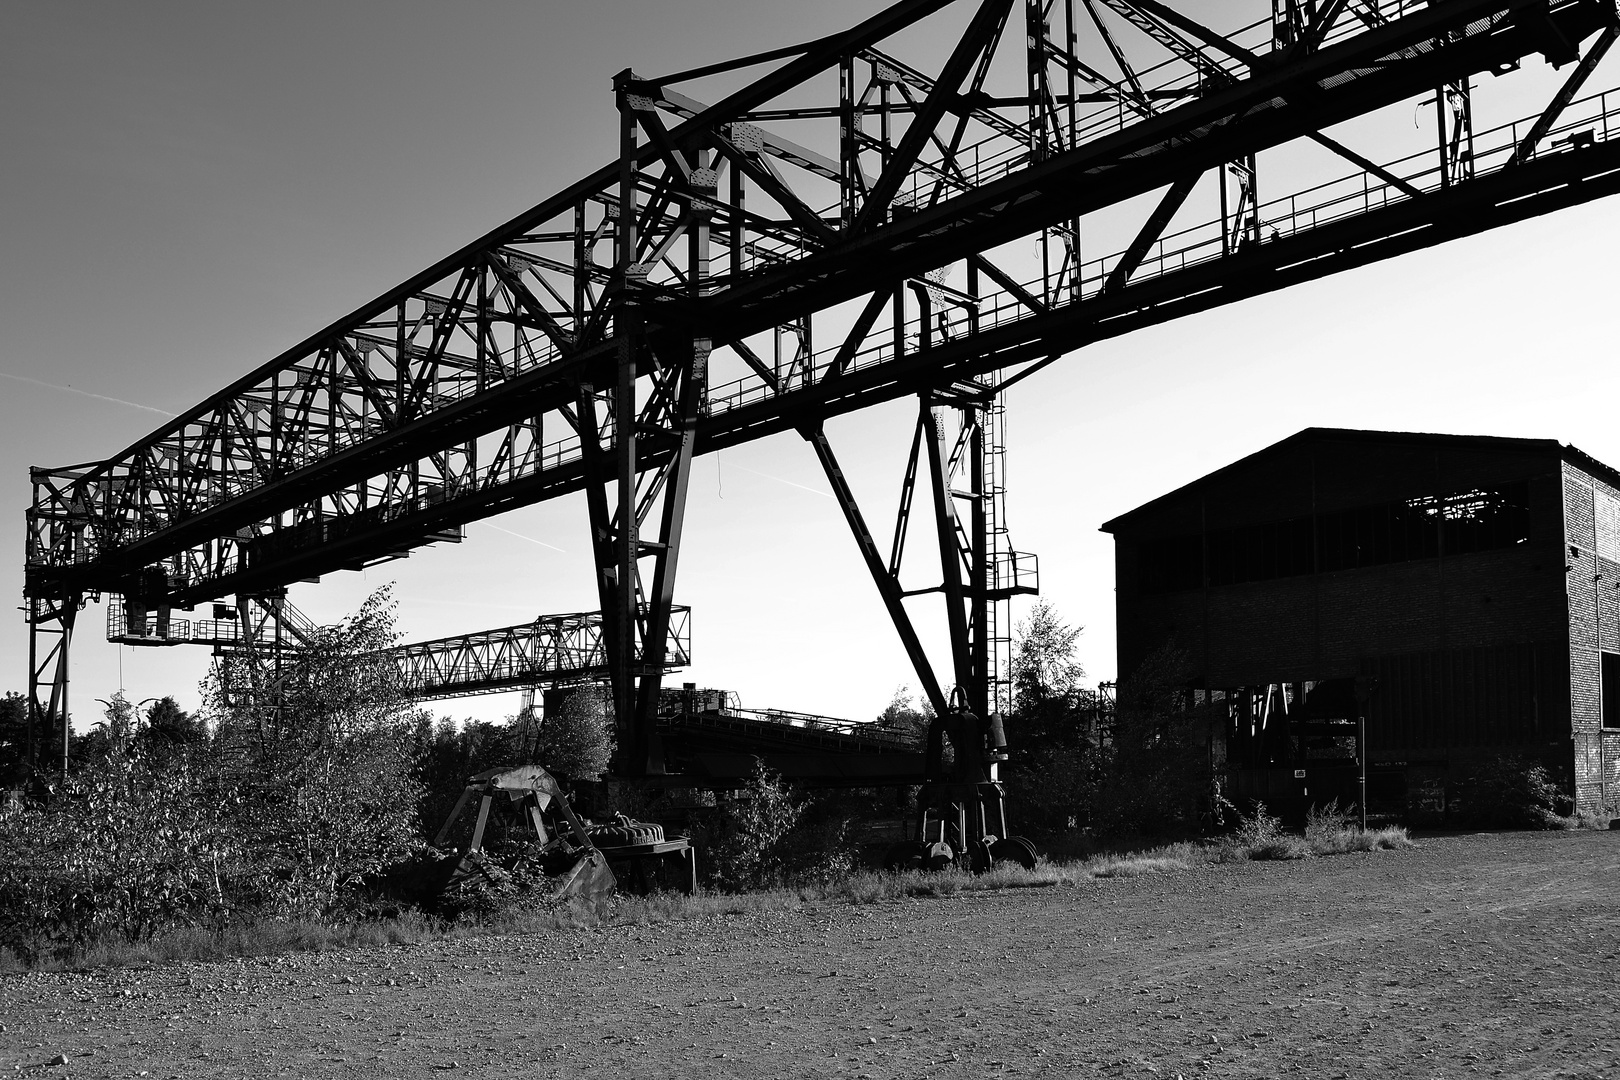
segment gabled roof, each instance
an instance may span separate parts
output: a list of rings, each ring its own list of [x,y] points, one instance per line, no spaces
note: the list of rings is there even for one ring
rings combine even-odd
[[[1269,458],[1296,451],[1309,444],[1322,441],[1375,443],[1543,453],[1558,456],[1620,488],[1620,472],[1577,449],[1554,440],[1505,437],[1310,427],[1111,519],[1100,526],[1100,532],[1115,533],[1120,525],[1145,512],[1192,493],[1204,486]]]

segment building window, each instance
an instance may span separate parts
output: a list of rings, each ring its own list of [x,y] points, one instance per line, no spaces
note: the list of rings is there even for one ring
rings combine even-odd
[[[1602,724],[1605,728],[1620,728],[1620,654],[1602,651],[1600,671],[1601,695],[1600,701]]]
[[[1139,586],[1143,593],[1161,593],[1302,575],[1316,570],[1335,571],[1506,548],[1528,541],[1530,534],[1529,487],[1525,481],[1490,489],[1476,489],[1444,496],[1428,496],[1387,502],[1336,512],[1151,541],[1141,545]]]

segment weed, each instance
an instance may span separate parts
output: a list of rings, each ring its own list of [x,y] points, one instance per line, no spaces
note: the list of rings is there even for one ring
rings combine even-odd
[[[1179,858],[1161,856],[1155,857],[1145,856],[1132,858],[1106,857],[1095,860],[1085,868],[1090,876],[1102,878],[1133,877],[1176,870],[1189,869],[1189,863]]]
[[[1611,828],[1611,820],[1614,816],[1607,809],[1596,812],[1577,808],[1574,813],[1558,818],[1558,823],[1555,827],[1570,830],[1607,830]]]
[[[334,924],[311,920],[253,920],[241,917],[210,927],[181,927],[158,932],[142,942],[87,942],[72,950],[44,951],[26,957],[0,950],[0,973],[25,970],[81,970],[159,962],[210,960],[305,951],[326,952],[361,947],[522,934],[556,933],[603,925],[659,925],[764,912],[887,904],[922,897],[945,897],[984,891],[1077,886],[1089,881],[1188,871],[1201,865],[1238,858],[1274,858],[1271,845],[1291,843],[1309,853],[1302,838],[1282,832],[1280,822],[1261,808],[1241,822],[1239,832],[1219,843],[1179,843],[1134,851],[1105,853],[1071,861],[1040,860],[1032,871],[1006,862],[978,876],[953,867],[943,872],[863,870],[743,893],[701,889],[693,896],[671,893],[618,897],[594,909],[580,904],[542,904],[519,895],[470,917],[443,919],[409,909]],[[1353,841],[1329,844],[1320,853],[1412,846],[1403,829],[1362,830],[1346,827]]]

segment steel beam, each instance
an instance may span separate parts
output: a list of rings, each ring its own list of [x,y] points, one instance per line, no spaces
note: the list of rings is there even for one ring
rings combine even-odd
[[[945,395],[976,379],[987,393],[1091,341],[1609,193],[1616,185],[1608,113],[1589,131],[1572,128],[1573,97],[1614,37],[1615,8],[1598,0],[1461,0],[1367,18],[1340,1],[1286,0],[1273,10],[1270,44],[1219,32],[1156,0],[1084,0],[1111,78],[1079,56],[1072,0],[1064,0],[1061,41],[1051,32],[1057,4],[1027,0],[1023,36],[1028,96],[1002,100],[983,94],[984,78],[1003,43],[1009,0],[907,0],[848,32],[770,53],[780,65],[706,106],[670,87],[682,77],[617,80],[621,149],[618,160],[300,344],[110,460],[39,471],[28,523],[27,597],[62,609],[92,590],[124,593],[135,606],[183,605],[395,556],[418,544],[454,537],[465,522],[581,488],[587,491],[599,592],[617,671],[614,706],[642,768],[655,768],[656,748],[638,742],[659,673],[632,670],[675,590],[686,480],[693,456],[791,428],[819,433],[825,419],[906,395]],[[1238,161],[1252,179],[1256,154],[1310,138],[1355,164],[1364,202],[1312,204],[1309,189],[1266,204],[1249,185],[1211,251],[1187,220],[1191,177]],[[1594,33],[1604,34],[1531,130],[1477,126],[1468,80],[1537,52],[1563,60]],[[1422,159],[1380,162],[1344,148],[1322,129],[1428,92],[1435,95],[1438,146]],[[1166,187],[1171,193],[1112,263],[1081,260],[1083,222]],[[937,66],[897,60],[888,39],[956,5],[970,12]],[[30,696],[44,715],[66,691],[65,633],[59,675],[48,675],[55,640],[35,642]],[[1045,261],[1034,282],[999,267],[997,248],[1034,236]],[[971,553],[958,607],[974,602],[979,526],[954,523],[956,549]],[[827,152],[782,130],[796,121],[842,123]],[[749,369],[740,382],[712,384],[707,356],[728,351]],[[791,327],[797,342],[788,362],[749,341]],[[975,651],[994,620],[976,608],[963,617]],[[1570,152],[1529,154],[1565,130]],[[965,265],[971,283],[966,300],[945,277]],[[965,672],[974,683],[994,678],[973,652]],[[837,347],[818,353],[810,344],[830,323]],[[919,312],[907,312],[906,289],[920,289]],[[830,97],[814,80],[837,75]],[[641,535],[656,511],[658,539]]]

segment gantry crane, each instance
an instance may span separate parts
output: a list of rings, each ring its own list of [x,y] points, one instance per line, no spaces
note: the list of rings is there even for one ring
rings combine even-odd
[[[1099,340],[1608,195],[1620,187],[1615,92],[1586,93],[1586,83],[1618,34],[1614,0],[1274,0],[1221,6],[1252,18],[1214,25],[1158,0],[902,0],[843,33],[666,76],[617,75],[618,158],[296,345],[117,454],[85,465],[35,469],[27,527],[30,710],[35,733],[66,732],[70,634],[86,596],[111,592],[154,614],[234,595],[245,600],[459,535],[462,524],[581,489],[586,496],[602,634],[626,776],[658,775],[666,766],[654,723],[666,663],[692,458],[777,432],[798,431],[817,457],[930,703],[943,717],[953,685],[978,718],[1004,710],[1008,597],[1033,588],[1033,558],[1011,550],[1002,502],[1002,393],[1056,360]],[[823,429],[827,419],[898,398],[914,398],[917,416],[891,544],[881,549]],[[1561,87],[1531,115],[1489,116],[1483,86],[1541,58],[1563,69]],[[945,669],[925,655],[908,600],[923,593],[941,600],[952,652]],[[905,545],[913,524],[931,528],[921,588]],[[1411,105],[1430,111],[1435,123],[1414,135]]]

